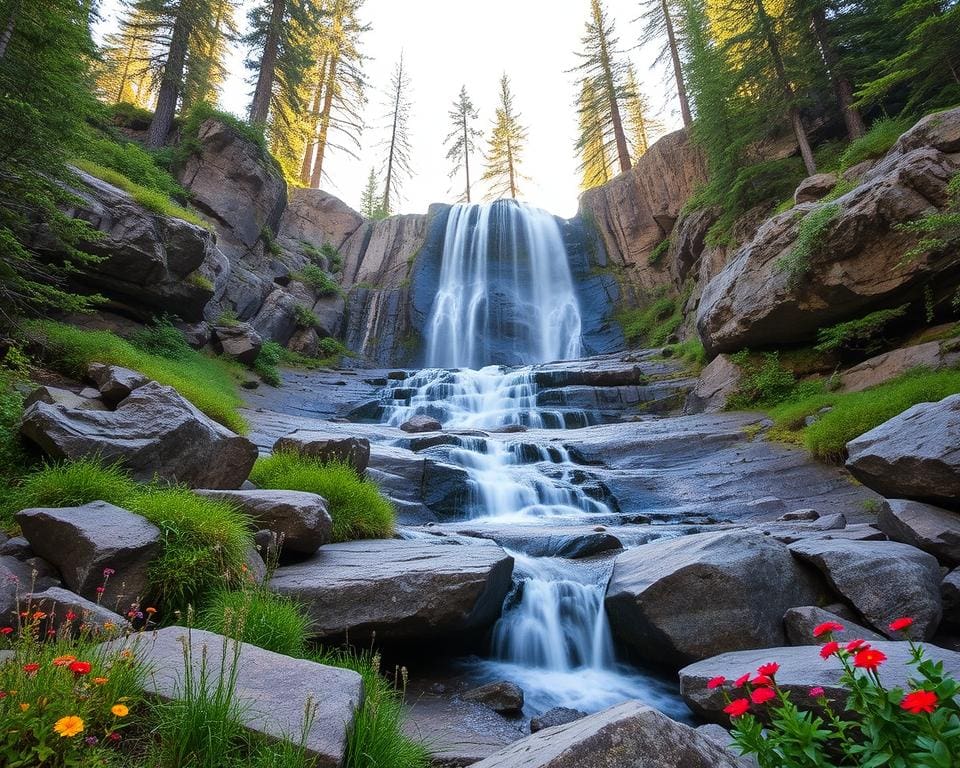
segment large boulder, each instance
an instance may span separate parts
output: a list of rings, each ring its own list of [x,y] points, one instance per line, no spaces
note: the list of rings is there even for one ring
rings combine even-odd
[[[896,306],[922,296],[925,288],[960,268],[960,255],[956,251],[924,255],[905,261],[902,255],[916,245],[920,236],[897,226],[949,205],[947,185],[958,169],[957,160],[934,148],[926,147],[901,153],[895,152],[867,174],[855,189],[830,203],[799,205],[766,221],[704,290],[697,312],[697,329],[709,353],[807,343],[816,339],[818,330],[884,307]],[[824,226],[806,264],[801,264],[802,279],[797,279],[796,271],[784,267],[794,257],[803,218],[828,204],[835,213]],[[946,279],[942,290],[950,290]]]
[[[237,488],[246,480],[257,456],[257,449],[249,440],[235,434],[202,413],[172,388],[150,381],[119,403],[115,411],[98,411],[37,402],[25,410],[20,428],[21,434],[54,459],[73,459],[96,457],[107,463],[118,462],[137,480],[146,482],[156,479],[207,488]]]
[[[637,701],[630,701],[573,722],[544,729],[507,747],[482,761],[474,764],[474,768],[740,768],[744,765],[730,752],[689,726],[674,721],[660,712]]]
[[[728,400],[738,390],[743,374],[742,369],[727,355],[719,354],[702,371],[694,389],[687,397],[684,412],[689,414],[702,413],[713,413],[722,411],[726,408]]]
[[[263,341],[262,337],[250,324],[237,322],[229,324],[218,324],[213,327],[212,339],[214,348],[217,353],[231,357],[245,365],[251,366],[256,360],[262,347]]]
[[[198,149],[187,160],[180,174],[180,180],[190,191],[193,204],[216,220],[222,230],[229,230],[230,237],[249,249],[256,244],[265,228],[276,231],[286,204],[287,187],[282,174],[262,148],[242,135],[235,128],[211,118],[200,126],[197,138]]]
[[[823,590],[819,580],[793,558],[784,545],[757,533],[736,531],[704,533],[651,543],[628,550],[617,558],[606,596],[606,606],[613,632],[637,654],[657,662],[684,662],[744,648],[784,645],[783,615],[791,607],[816,604]]]
[[[316,189],[293,189],[290,194],[288,203],[281,220],[279,232],[280,238],[285,241],[290,241],[290,245],[297,243],[306,243],[316,249],[327,243],[338,251],[352,234],[353,235],[364,223],[366,219],[337,197],[325,191]]]
[[[104,606],[125,608],[130,604],[144,598],[149,594],[148,568],[162,549],[162,534],[159,528],[138,515],[102,501],[96,501],[79,507],[26,509],[16,513],[16,520],[35,553],[57,567],[70,590],[89,600],[99,600]],[[105,584],[105,591],[100,595],[97,590]],[[105,569],[114,572],[105,578]]]
[[[934,370],[955,365],[960,359],[955,339],[948,342],[931,342],[896,349],[871,358],[842,372],[840,379],[840,392],[856,392],[881,384],[914,368],[923,367]]]
[[[935,557],[905,544],[881,541],[854,541],[842,539],[807,539],[788,545],[795,555],[819,569],[838,593],[844,597],[874,629],[890,637],[899,637],[898,633],[890,633],[889,623],[903,615],[915,619],[910,631],[916,638],[931,639],[940,622],[942,613],[940,591],[940,571]]]
[[[377,640],[388,643],[400,641],[436,641],[448,636],[480,632],[491,626],[499,616],[503,600],[510,589],[513,559],[493,544],[464,546],[448,541],[416,540],[358,541],[324,546],[310,560],[277,569],[269,585],[271,590],[302,602],[311,618],[314,638],[349,638],[352,643],[368,642],[375,632]]]
[[[141,373],[118,366],[99,363],[93,363],[88,366],[87,373],[89,377],[97,385],[102,400],[113,407],[127,397],[136,389],[148,383],[150,379]]]
[[[832,173],[819,173],[805,179],[799,184],[794,194],[794,200],[795,204],[800,204],[818,201],[827,196],[835,187],[838,181],[837,175]]]
[[[268,530],[280,537],[283,549],[304,554],[313,554],[320,546],[331,541],[332,523],[324,498],[312,493],[281,490],[198,490],[197,494],[231,503],[246,513],[258,528]]]
[[[324,462],[341,462],[350,464],[360,475],[366,470],[370,459],[371,449],[369,439],[349,436],[339,433],[329,433],[312,430],[298,430],[277,440],[273,447],[273,452],[294,452]]]
[[[318,768],[342,768],[355,716],[363,701],[363,684],[360,675],[354,671],[285,656],[201,630],[170,626],[153,633],[136,635],[104,644],[105,651],[114,652],[129,649],[151,672],[143,678],[144,693],[164,701],[177,701],[197,692],[186,690],[188,678],[196,685],[206,679],[209,693],[226,677],[235,675],[234,699],[240,724],[252,733],[269,741],[291,740],[301,747]],[[305,729],[304,720],[307,712],[312,713]]]
[[[759,666],[771,662],[780,664],[775,678],[780,688],[789,692],[792,700],[801,708],[805,703],[812,708],[814,704],[809,695],[810,688],[823,687],[824,695],[836,710],[842,710],[850,693],[839,684],[843,669],[839,660],[834,656],[825,660],[820,657],[820,648],[816,646],[795,646],[728,653],[695,663],[679,670],[681,694],[690,708],[701,717],[719,722],[727,722],[728,718],[721,712],[727,703],[725,696],[730,694],[730,685],[711,689],[706,686],[711,679],[721,676],[732,682],[746,673],[755,674]],[[912,653],[910,643],[883,641],[870,644],[888,656],[880,671],[882,681],[886,688],[907,688],[909,679],[917,677],[916,668],[910,664]],[[946,674],[956,678],[960,677],[960,654],[927,644],[923,645],[929,658],[944,662]]]
[[[82,633],[110,637],[130,630],[130,624],[126,619],[103,605],[58,587],[51,587],[43,591],[26,594],[20,601],[21,611],[46,613],[46,627],[62,631],[65,626],[72,635]],[[130,606],[118,606],[124,610]]]
[[[442,424],[436,419],[426,415],[420,414],[412,417],[404,423],[400,425],[400,429],[409,433],[422,433],[438,431],[442,429]]]
[[[784,625],[787,637],[791,645],[818,645],[824,643],[824,638],[818,638],[814,636],[814,629],[825,622],[835,622],[844,626],[843,630],[833,633],[833,639],[842,642],[847,642],[857,639],[862,639],[870,641],[883,640],[884,637],[845,618],[817,606],[805,606],[789,609],[784,616]]]
[[[864,484],[889,498],[913,498],[956,508],[960,496],[960,395],[952,395],[938,402],[919,404],[849,442],[847,468]]]
[[[522,711],[524,703],[524,694],[522,689],[515,684],[508,681],[496,681],[465,692],[462,696],[464,700],[478,702],[501,714],[517,714]]]
[[[878,524],[880,528],[891,540],[909,544],[933,555],[942,562],[950,566],[960,565],[960,513],[946,510],[920,502],[897,499],[883,501],[879,515]]]

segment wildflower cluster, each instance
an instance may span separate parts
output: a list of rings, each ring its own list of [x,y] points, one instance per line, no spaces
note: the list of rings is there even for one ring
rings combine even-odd
[[[724,711],[734,722],[733,740],[744,755],[755,755],[761,768],[798,768],[802,766],[893,766],[897,768],[955,768],[960,754],[960,683],[944,675],[943,664],[927,659],[923,648],[910,641],[910,663],[918,675],[909,681],[908,690],[884,687],[880,670],[887,661],[885,652],[860,639],[841,644],[833,636],[844,629],[838,622],[825,622],[814,629],[813,636],[825,640],[819,651],[823,660],[837,659],[843,668],[838,685],[829,692],[819,686],[809,689],[799,706],[777,682],[778,663],[768,663],[730,683],[723,677],[712,678],[706,686],[711,690],[722,689],[727,703]],[[914,623],[908,616],[890,623],[891,632],[904,632]]]

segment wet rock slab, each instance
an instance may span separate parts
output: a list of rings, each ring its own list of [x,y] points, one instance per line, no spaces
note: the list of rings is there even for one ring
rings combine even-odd
[[[468,546],[449,540],[417,540],[360,541],[322,546],[313,557],[299,564],[279,568],[268,586],[271,590],[303,602],[313,623],[312,632],[316,638],[338,638],[348,635],[352,643],[364,643],[375,633],[379,643],[424,640],[433,642],[443,637],[486,629],[498,618],[504,598],[511,587],[513,559],[493,543]]]

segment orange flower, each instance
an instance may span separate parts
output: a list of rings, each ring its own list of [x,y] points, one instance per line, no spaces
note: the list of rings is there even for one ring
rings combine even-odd
[[[76,661],[76,657],[72,655],[62,655],[64,656],[59,656],[53,659],[52,662],[54,666],[66,666],[72,662]]]
[[[108,678],[104,677],[96,677],[94,678],[93,679],[93,683],[97,685],[102,685],[107,683],[108,682]]]
[[[115,704],[111,709],[111,713],[118,717],[126,717],[129,713],[128,707],[122,704]]]
[[[81,733],[84,729],[84,721],[80,717],[71,715],[59,719],[54,725],[54,731],[62,737],[71,737]]]
[[[19,704],[19,707],[22,712],[27,712],[30,708],[31,704],[25,702]]]

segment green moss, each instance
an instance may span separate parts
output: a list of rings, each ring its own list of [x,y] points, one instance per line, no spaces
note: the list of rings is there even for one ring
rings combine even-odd
[[[818,332],[818,343],[814,349],[821,352],[855,350],[869,355],[879,351],[884,345],[883,331],[891,323],[904,316],[909,308],[908,303],[896,308],[881,310],[870,313],[861,318],[822,329]]]
[[[269,457],[258,459],[251,475],[251,482],[262,488],[304,491],[318,494],[326,498],[333,523],[333,537],[335,541],[392,537],[395,529],[395,514],[392,504],[380,492],[375,483],[360,477],[348,464],[333,462],[324,464],[294,453],[276,453]]]
[[[690,339],[664,348],[665,356],[681,360],[689,364],[694,370],[698,372],[706,365],[707,359],[706,353],[702,342],[698,339]]]
[[[174,387],[179,393],[210,417],[238,433],[247,432],[247,423],[237,410],[244,405],[236,387],[242,370],[237,364],[204,355],[191,349],[184,344],[183,356],[173,359],[146,351],[107,331],[89,331],[50,321],[35,321],[27,325],[27,333],[40,348],[42,356],[50,366],[62,373],[78,378],[84,376],[88,365],[93,362],[113,364],[139,371],[159,383]]]
[[[193,286],[205,291],[214,292],[215,286],[211,279],[197,272],[192,272],[187,276],[186,281]]]
[[[201,102],[192,107],[182,119],[181,128],[181,140],[176,152],[175,164],[181,165],[192,155],[200,150],[199,133],[201,125],[207,120],[212,119],[225,125],[258,148],[261,158],[267,162],[275,172],[282,174],[279,164],[269,151],[263,129],[250,124],[229,113],[218,110],[209,103]]]
[[[901,135],[911,127],[913,120],[906,118],[882,118],[875,121],[864,136],[851,142],[840,158],[839,168],[842,172],[866,160],[882,157],[892,148]]]
[[[296,325],[301,328],[312,328],[319,325],[319,320],[310,308],[301,304],[296,304],[293,313]]]
[[[794,245],[790,253],[780,258],[776,264],[776,268],[781,271],[787,272],[791,285],[796,285],[807,275],[811,268],[811,260],[821,246],[824,235],[829,226],[839,214],[841,208],[836,204],[826,204],[818,207],[806,214],[800,223]]]
[[[671,243],[670,239],[668,238],[660,242],[651,252],[648,258],[648,263],[651,265],[657,265],[667,253],[669,250]]]

